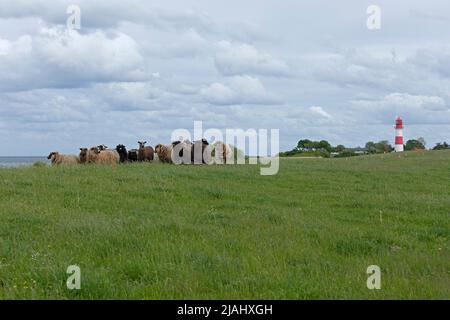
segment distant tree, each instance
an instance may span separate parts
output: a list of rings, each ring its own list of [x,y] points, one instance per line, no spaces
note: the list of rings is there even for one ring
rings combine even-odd
[[[424,147],[425,149],[426,143],[426,142],[424,138],[422,137],[421,137],[417,139]]]
[[[407,141],[405,146],[405,150],[409,151],[414,150],[421,150],[425,149],[425,146],[423,138],[418,138],[420,139],[412,139]]]
[[[328,141],[324,140],[318,141],[314,141],[307,139],[303,139],[298,142],[296,149],[300,151],[304,151],[325,150],[329,152],[330,152],[332,147],[330,143]]]
[[[311,140],[307,139],[303,139],[298,142],[297,147],[298,150],[311,150],[313,144]]]
[[[377,152],[376,145],[373,141],[370,141],[365,144],[365,149],[366,149],[368,153],[375,153]]]
[[[302,139],[298,141],[298,142],[295,148],[289,151],[280,153],[280,155],[284,156],[288,156],[297,154],[301,154],[315,156],[330,157],[330,153],[334,152],[341,153],[348,151],[354,152],[354,150],[347,149],[344,145],[340,144],[335,147],[331,145],[331,143],[326,140],[322,140],[318,141],[307,139]],[[373,146],[374,154],[376,151],[376,146],[374,142],[369,142],[370,146],[374,145]]]
[[[382,140],[375,144],[376,149],[378,153],[385,153],[393,151],[393,147],[391,146],[387,140]]]
[[[383,140],[376,143],[372,141],[367,142],[365,145],[365,149],[368,153],[372,154],[377,153],[384,153],[393,151],[394,149],[389,143],[387,140]]]
[[[449,148],[449,144],[448,143],[444,141],[443,143],[438,142],[434,148],[433,146],[433,150],[442,150],[447,149]]]
[[[318,141],[311,141],[309,150],[315,150],[320,149],[320,142]]]
[[[318,144],[318,148],[316,149],[320,149],[325,150],[329,152],[331,152],[332,147],[330,143],[329,142],[325,140],[321,140]]]

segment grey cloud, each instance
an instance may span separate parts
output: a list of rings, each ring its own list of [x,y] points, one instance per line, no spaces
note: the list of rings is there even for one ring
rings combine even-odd
[[[414,63],[435,73],[443,77],[450,79],[450,47],[446,46],[440,46],[432,48],[425,48],[418,50],[415,56],[411,59],[411,63]]]
[[[418,124],[445,124],[450,125],[450,107],[443,98],[436,96],[413,95],[405,93],[391,93],[380,99],[372,100],[361,100],[353,101],[352,104],[360,110],[365,112],[372,119],[378,119],[383,122],[390,122],[397,115],[402,115],[409,123]]]

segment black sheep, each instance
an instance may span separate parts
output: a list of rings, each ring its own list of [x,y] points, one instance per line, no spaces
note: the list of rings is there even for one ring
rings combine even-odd
[[[193,146],[191,150],[191,159],[193,164],[208,164],[210,159],[208,159],[204,157],[204,153],[205,149],[210,145],[206,139],[201,139],[203,140],[195,141],[193,144]]]
[[[127,150],[125,146],[121,144],[119,144],[118,146],[117,144],[116,150],[118,153],[120,157],[120,163],[124,163],[128,161],[128,154]]]
[[[128,161],[130,162],[134,162],[138,161],[138,150],[136,149],[132,149],[128,151]]]

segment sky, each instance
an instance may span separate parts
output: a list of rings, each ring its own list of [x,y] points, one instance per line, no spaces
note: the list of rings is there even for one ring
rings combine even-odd
[[[169,142],[173,129],[184,128],[193,131],[194,121],[203,121],[203,128],[280,129],[280,150],[290,150],[303,138],[329,140],[333,145],[362,146],[368,141],[394,140],[394,119],[399,114],[405,121],[404,139],[424,137],[429,148],[439,141],[450,140],[450,1],[427,1],[405,0],[388,1],[374,0],[311,1],[275,0],[182,1],[58,0],[22,0],[12,1],[0,0],[0,156],[41,156],[55,150],[66,153],[77,153],[79,148],[102,144],[112,147],[120,143],[130,148],[137,147],[137,141],[145,139],[152,145]],[[371,30],[366,26],[368,6],[374,4],[381,9],[380,29]],[[67,28],[67,8],[73,4],[81,9],[81,29]]]

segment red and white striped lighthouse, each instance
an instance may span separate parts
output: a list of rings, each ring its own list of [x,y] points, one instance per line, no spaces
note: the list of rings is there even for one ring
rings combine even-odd
[[[395,122],[395,129],[396,133],[395,140],[395,152],[402,152],[404,151],[403,138],[403,120],[398,116]]]

